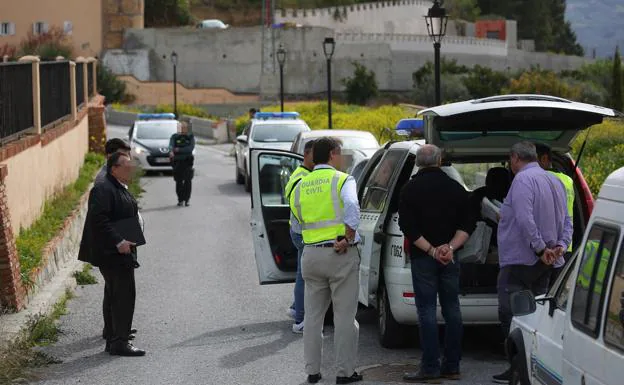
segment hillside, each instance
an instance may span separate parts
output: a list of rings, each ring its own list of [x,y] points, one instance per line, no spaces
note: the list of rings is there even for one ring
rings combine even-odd
[[[566,18],[571,24],[577,36],[577,40],[585,49],[587,56],[591,55],[594,48],[598,57],[605,57],[612,56],[615,50],[615,46],[619,44],[620,48],[624,48],[624,2],[621,0],[567,0]]]

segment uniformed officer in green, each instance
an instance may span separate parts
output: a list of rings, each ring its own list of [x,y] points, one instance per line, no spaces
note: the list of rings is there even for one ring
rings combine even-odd
[[[194,172],[193,168],[194,160],[194,152],[195,142],[194,135],[188,131],[188,127],[187,123],[183,122],[179,125],[180,132],[173,134],[170,139],[169,150],[170,148],[170,158],[172,162],[173,172],[174,179],[176,183],[176,192],[178,200],[178,206],[184,205],[189,206],[190,195],[191,197],[192,180]]]
[[[341,143],[338,139],[326,137],[315,140],[313,151],[314,170],[297,183],[290,196],[290,208],[294,215],[293,222],[297,222],[301,225],[304,247],[302,258],[302,275],[305,282],[305,315],[304,348],[305,369],[310,383],[316,383],[321,380],[322,332],[324,317],[331,301],[333,305],[335,333],[334,339],[337,373],[336,384],[344,384],[361,381],[363,377],[355,371],[359,333],[359,326],[355,318],[358,305],[360,253],[356,247],[359,237],[356,230],[359,224],[359,207],[355,180],[347,174],[337,171],[342,166]]]
[[[550,146],[540,143],[535,143],[539,165],[545,170],[549,172],[561,181],[565,189],[568,214],[573,222],[574,201],[575,197],[574,184],[572,178],[565,174],[554,169],[552,165],[552,151]],[[550,281],[550,287],[555,282],[563,267],[561,267],[553,270],[553,274]],[[571,242],[564,255],[564,259],[567,263],[572,254],[572,244]]]
[[[301,258],[304,246],[303,242],[301,226],[297,221],[292,221],[293,215],[291,212],[290,229],[290,234],[293,244],[297,249],[297,273],[294,290],[294,300],[293,305],[289,310],[289,315],[293,318],[295,322],[292,327],[293,332],[299,334],[303,333],[304,327],[304,282],[301,271]],[[304,157],[302,165],[295,169],[291,175],[284,189],[285,202],[289,202],[291,193],[294,187],[301,179],[309,174],[314,167],[313,158],[313,150],[314,141],[310,140],[304,144]]]

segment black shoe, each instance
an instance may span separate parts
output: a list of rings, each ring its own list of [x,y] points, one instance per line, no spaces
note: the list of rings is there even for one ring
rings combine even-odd
[[[111,344],[109,353],[110,355],[129,356],[145,356],[146,352],[133,346],[133,345],[126,341],[118,341]]]
[[[136,338],[135,334],[131,334],[128,336],[128,340],[134,340]]]
[[[403,377],[403,381],[414,383],[423,383],[438,384],[442,383],[441,376],[439,375],[435,375],[425,374],[421,372],[414,372],[412,373],[405,373]]]
[[[183,202],[181,201],[179,202],[178,202],[177,206],[182,207],[183,206]]]
[[[187,200],[185,203],[186,208],[187,207],[191,205],[190,204]]]
[[[130,330],[130,334],[135,334],[137,333],[137,329],[133,328]]]
[[[357,382],[364,380],[362,375],[357,373],[358,372],[354,372],[350,377],[336,377],[336,383],[339,384],[345,384]]]
[[[492,380],[493,382],[503,384],[508,384],[511,378],[511,369],[507,369],[506,371],[500,374],[492,376]]]
[[[452,380],[459,380],[461,379],[461,375],[459,371],[442,371],[441,373],[441,377],[445,379]]]
[[[322,377],[320,373],[316,374],[308,375],[307,382],[312,384],[317,383],[321,380]]]

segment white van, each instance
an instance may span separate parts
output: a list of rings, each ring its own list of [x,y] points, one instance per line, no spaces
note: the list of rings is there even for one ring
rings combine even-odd
[[[620,385],[624,382],[624,167],[609,175],[599,194],[581,246],[548,293],[535,299],[529,290],[512,295],[512,310],[515,315],[512,321],[507,347],[512,366],[512,384]]]
[[[420,112],[424,119],[425,140],[444,149],[444,171],[471,192],[484,186],[489,169],[505,168],[511,146],[521,140],[534,140],[550,145],[554,152],[553,167],[574,177],[576,197],[574,208],[574,245],[579,245],[594,203],[593,198],[579,170],[569,155],[570,144],[579,132],[617,114],[610,109],[543,95],[504,95],[434,107]],[[362,305],[377,308],[380,341],[385,348],[401,347],[410,342],[405,329],[418,323],[409,259],[404,252],[404,239],[398,225],[398,203],[400,190],[418,170],[415,164],[416,152],[425,141],[390,142],[371,157],[358,180],[358,195],[361,208],[359,232],[362,240],[358,246],[361,254],[359,300]],[[260,284],[294,281],[296,266],[296,251],[290,241],[288,229],[289,207],[281,198],[280,175],[289,175],[302,161],[303,156],[283,151],[256,150],[251,153],[251,172],[253,184],[251,225]],[[498,271],[498,255],[495,241],[496,229],[492,222],[480,220],[466,247],[457,253],[461,264],[460,283],[460,305],[465,324],[495,324],[499,323],[496,283]],[[441,323],[444,319],[438,314]]]

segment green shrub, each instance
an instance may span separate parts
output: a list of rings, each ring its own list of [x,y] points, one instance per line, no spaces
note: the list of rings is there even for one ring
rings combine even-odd
[[[201,108],[194,105],[182,103],[177,103],[177,110],[178,116],[186,115],[201,118],[213,118],[208,112]],[[174,113],[173,105],[167,105],[163,104],[155,107],[153,112],[158,113]]]
[[[26,38],[21,41],[20,46],[20,56],[31,55],[40,56],[42,60],[55,60],[57,56],[62,56],[67,59],[73,58],[73,46],[69,38],[60,27],[52,26],[47,32],[39,34],[35,34],[29,31]]]
[[[441,77],[441,102],[444,104],[459,101],[471,99],[471,95],[463,81],[464,75],[445,75]],[[420,83],[415,84],[414,97],[414,101],[418,104],[428,106],[432,106],[436,104],[435,97],[435,80],[433,74],[428,74],[421,79]]]
[[[190,4],[191,0],[145,0],[144,13],[145,27],[166,27],[183,26],[193,24],[194,20],[190,10]]]
[[[128,103],[133,101],[134,97],[127,92],[126,85],[123,81],[119,80],[115,74],[103,65],[97,65],[97,85],[98,93],[104,96],[106,103]]]
[[[363,65],[353,61],[352,64],[355,68],[353,77],[346,78],[342,80],[342,84],[346,87],[347,101],[350,104],[364,105],[372,98],[378,96],[378,87],[375,74],[372,70],[370,71]]]
[[[508,77],[505,73],[493,70],[490,68],[477,65],[462,79],[463,83],[469,93],[471,98],[477,99],[500,94],[502,89],[507,85],[509,81]]]

